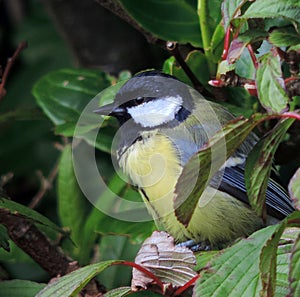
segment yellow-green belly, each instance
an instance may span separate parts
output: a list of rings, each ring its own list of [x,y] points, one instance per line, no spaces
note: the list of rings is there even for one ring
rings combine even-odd
[[[173,202],[175,197],[174,190],[179,176],[182,170],[178,157],[178,153],[174,147],[173,143],[164,135],[154,133],[143,139],[133,144],[121,158],[119,162],[125,173],[129,175],[133,183],[139,187],[145,202],[157,225],[165,230],[169,233],[179,242],[189,239],[193,239],[197,241],[209,240],[212,244],[221,242],[225,242],[233,240],[238,237],[245,236],[262,227],[262,223],[250,208],[233,197],[209,187],[206,190],[203,194],[188,226],[186,227],[178,221],[175,215]]]

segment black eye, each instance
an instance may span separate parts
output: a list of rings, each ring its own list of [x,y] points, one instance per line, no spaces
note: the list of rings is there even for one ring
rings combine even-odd
[[[138,97],[132,100],[133,105],[137,106],[138,105],[142,104],[144,102],[145,98],[146,97]]]

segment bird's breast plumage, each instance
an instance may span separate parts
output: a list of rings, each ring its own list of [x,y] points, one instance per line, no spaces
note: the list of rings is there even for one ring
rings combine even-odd
[[[142,189],[152,201],[161,201],[173,194],[174,188],[182,169],[180,162],[179,152],[176,147],[166,135],[151,131],[146,133],[137,141],[127,148],[126,153],[120,156],[119,161],[120,166],[130,178],[133,184]]]
[[[188,129],[181,127],[176,129],[154,130],[145,132],[138,137],[123,153],[119,153],[119,165],[128,176],[134,185],[138,187],[146,204],[149,211],[155,220],[157,225],[168,232],[175,237],[178,242],[192,238],[195,240],[203,240],[207,239],[212,243],[219,241],[227,241],[235,238],[239,235],[248,234],[250,225],[252,231],[258,228],[261,224],[257,219],[252,210],[247,207],[241,202],[234,198],[210,187],[206,189],[200,200],[198,207],[196,208],[189,226],[185,226],[178,221],[174,211],[174,200],[176,197],[175,188],[179,177],[182,172],[183,167],[191,156],[198,150],[201,142],[197,137],[197,130],[193,126]],[[234,224],[242,214],[245,219],[245,224]],[[235,204],[235,208],[227,210],[226,207],[230,203]],[[187,185],[187,193],[191,190],[194,185],[192,180],[191,185]],[[224,226],[224,229],[220,228],[220,224]],[[175,137],[180,133],[181,137]]]

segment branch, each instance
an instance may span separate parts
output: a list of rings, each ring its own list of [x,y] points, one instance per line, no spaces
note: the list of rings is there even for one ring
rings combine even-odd
[[[36,195],[33,198],[28,206],[28,207],[33,209],[37,207],[37,206],[45,195],[50,189],[52,189],[54,179],[56,178],[58,171],[58,164],[56,164],[47,177],[44,177],[41,171],[38,171],[37,173],[40,179],[40,184],[41,182],[40,188]]]
[[[2,100],[6,93],[5,89],[5,85],[7,80],[8,75],[15,61],[18,57],[20,55],[21,51],[27,47],[27,42],[25,41],[21,41],[23,42],[20,42],[17,48],[12,57],[8,59],[7,64],[4,70],[3,74],[1,78],[0,89],[0,101]]]
[[[0,223],[6,227],[9,236],[14,242],[18,246],[25,252],[44,269],[52,276],[63,275],[77,268],[78,268],[78,263],[64,255],[56,246],[52,245],[46,236],[41,232],[38,229],[32,222],[19,214],[15,214],[6,209],[0,209]]]
[[[58,246],[52,244],[48,238],[34,225],[32,221],[17,213],[12,213],[6,209],[0,209],[0,224],[4,225],[11,240],[20,248],[25,252],[47,272],[52,277],[59,277],[80,268],[78,262],[66,256]],[[104,287],[98,283],[94,278],[86,286],[82,291],[82,296],[91,297],[97,297],[106,291]]]

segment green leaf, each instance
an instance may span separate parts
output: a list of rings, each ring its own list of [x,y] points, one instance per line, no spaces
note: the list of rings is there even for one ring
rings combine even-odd
[[[72,253],[75,258],[80,258],[79,254],[84,253],[90,253],[89,249],[85,248],[85,244],[82,240],[82,226],[85,221],[88,209],[89,203],[83,195],[77,183],[77,180],[74,171],[72,159],[72,149],[71,145],[66,145],[62,153],[58,169],[57,193],[58,195],[58,212],[59,218],[63,227],[68,227],[71,231],[71,238],[74,242],[76,246],[73,246],[73,250]]]
[[[210,140],[198,153],[191,157],[187,164],[185,165],[176,185],[176,200],[174,201],[175,211],[178,220],[187,226],[191,218],[201,196],[209,181],[220,168],[228,157],[237,149],[256,125],[261,121],[268,117],[260,114],[256,114],[250,120],[239,118],[226,124],[223,129],[214,135]],[[196,180],[195,185],[187,198],[186,196],[186,190],[191,180]],[[226,142],[226,148],[224,147]],[[212,155],[214,158],[212,161]]]
[[[300,205],[300,168],[298,168],[291,179],[288,187],[290,196],[294,203],[296,207]]]
[[[195,271],[199,271],[208,266],[211,261],[216,257],[217,257],[220,252],[221,251],[214,250],[210,250],[212,251],[208,251],[200,252],[195,254],[196,258],[196,265],[194,269]]]
[[[108,216],[104,216],[98,225],[95,226],[95,232],[99,233],[102,235],[106,235],[110,234],[121,235],[129,237],[132,241],[136,243],[140,243],[152,233],[155,229],[155,225],[153,221],[145,222],[139,222],[141,223],[134,222],[122,221],[112,218]]]
[[[120,261],[106,261],[95,264],[89,265],[74,271],[57,279],[48,285],[35,296],[38,297],[61,297],[63,296],[74,297],[85,287],[88,282],[98,274],[108,267],[115,263]]]
[[[144,204],[141,200],[140,194],[127,185],[116,173],[109,180],[107,187],[97,201],[93,201],[94,205],[91,211],[87,216],[85,222],[82,226],[82,240],[85,244],[85,249],[90,250],[92,249],[99,235],[120,235],[128,237],[132,243],[140,243],[151,234],[155,227],[154,223],[152,220],[141,222],[134,222],[130,220],[135,214],[122,209],[123,205],[130,201],[140,202],[144,208],[140,210],[138,209],[133,209],[132,212],[141,212],[141,216],[147,217],[147,211]],[[86,185],[92,187],[94,183],[99,183],[98,178],[86,175],[87,181],[91,182],[91,185]],[[81,261],[85,263],[89,261],[89,257],[87,257]],[[115,197],[119,197],[124,198],[120,201]],[[117,219],[114,215],[115,211],[117,214]],[[118,219],[119,217],[124,219]]]
[[[239,33],[238,39],[242,41],[247,44],[252,43],[263,40],[264,39],[268,36],[268,34],[267,32],[260,29],[252,29],[240,34]]]
[[[211,48],[213,56],[213,61],[214,63],[218,63],[219,62],[223,51],[224,39],[224,28],[222,23],[221,21],[217,27],[216,27],[211,39]]]
[[[291,241],[287,241],[283,244],[279,244],[278,246],[277,253],[277,257],[276,262],[277,260],[276,275],[276,283],[275,296],[278,297],[286,297],[289,289],[289,277],[288,279],[289,272],[290,260],[292,247],[293,245]],[[291,230],[287,229],[287,233]]]
[[[234,245],[221,252],[211,260],[210,264],[206,269],[201,272],[201,276],[197,282],[194,291],[194,296],[210,296],[215,297],[232,296],[236,297],[243,296],[269,296],[284,297],[288,295],[289,287],[289,281],[288,274],[291,263],[292,243],[299,236],[300,220],[300,212],[294,212],[280,224],[269,226],[254,233],[246,239],[243,239]],[[299,274],[297,270],[298,275],[294,274],[295,284],[299,283]],[[297,227],[291,229],[290,227]]]
[[[291,260],[291,266],[290,271],[289,278],[291,282],[290,287],[290,296],[295,296],[295,297],[300,295],[300,234],[299,234],[292,251]]]
[[[197,12],[197,1],[193,0],[167,0],[163,1],[149,0],[145,1],[133,0],[119,0],[130,16],[142,26],[146,30],[152,33],[154,36],[164,40],[176,41],[180,43],[190,43],[198,47],[202,45],[201,40],[200,27]]]
[[[5,251],[9,252],[10,250],[9,241],[9,237],[7,233],[6,228],[2,225],[0,225],[0,248],[3,248]]]
[[[188,55],[185,61],[190,68],[191,70],[198,79],[202,85],[207,86],[208,86],[208,82],[210,78],[208,73],[207,71],[203,71],[203,69],[207,69],[208,66],[207,61],[204,55],[204,54],[199,51],[193,51],[188,54]],[[181,67],[177,66],[176,61],[174,58],[175,57],[171,57],[165,61],[163,68],[164,72],[175,76],[181,81],[190,85],[193,86],[192,82],[190,80],[184,71]]]
[[[62,132],[66,136],[73,136],[75,140],[82,139],[84,140],[93,147],[95,147],[104,152],[111,153],[111,146],[113,138],[114,133],[118,127],[116,120],[111,117],[105,117],[95,114],[94,110],[101,106],[112,103],[116,94],[121,87],[127,80],[124,80],[113,85],[105,89],[99,93],[93,98],[89,98],[89,103],[86,107],[81,113],[80,117],[76,124],[72,123],[66,123],[58,126],[55,132]]]
[[[215,297],[232,296],[236,297],[253,296],[259,296],[262,286],[261,275],[259,271],[260,259],[263,248],[277,231],[280,227],[280,225],[273,225],[253,233],[249,238],[243,239],[231,247],[227,249],[217,257],[212,260],[208,269],[201,272],[201,276],[198,280],[194,289],[194,296],[211,297]]]
[[[251,117],[252,113],[253,115],[255,111],[252,109],[243,107],[228,103],[229,102],[220,102],[220,104],[230,111],[230,112],[236,116],[242,116],[246,118],[247,118]],[[238,88],[233,89],[238,91]],[[241,89],[241,91],[246,91],[243,89]],[[238,96],[237,98],[239,98]]]
[[[98,251],[101,256],[101,260],[104,261],[112,259],[126,259],[126,261],[134,261],[136,255],[139,249],[140,245],[130,243],[130,238],[123,236],[110,235],[112,236],[102,236],[100,242]],[[114,265],[108,269],[101,274],[101,283],[107,288],[116,288],[130,283],[132,274],[132,270],[127,267],[123,265]]]
[[[287,274],[282,271],[288,271],[290,263],[289,257],[291,244],[290,241],[281,244],[277,250],[279,240],[285,228],[289,225],[288,220],[284,220],[282,224],[274,225],[267,227],[256,232],[246,239],[243,239],[231,247],[227,249],[211,260],[210,264],[207,269],[202,271],[201,275],[196,284],[194,291],[195,296],[206,296],[214,297],[233,296],[237,297],[241,296],[275,296],[266,294],[267,290],[270,294],[275,287],[275,276],[276,282],[276,296],[286,296],[288,292]],[[276,268],[276,254],[278,266]],[[277,270],[277,276],[275,269]]]
[[[223,60],[219,63],[217,73],[217,77],[218,79],[221,75],[225,75],[228,72],[233,71],[235,68],[235,64],[229,64],[228,60]]]
[[[250,79],[255,79],[256,70],[255,68],[249,52],[249,51],[245,49],[242,53],[238,60],[236,62],[235,67],[235,71],[238,76],[243,77]]]
[[[264,108],[269,112],[276,112],[280,113],[286,108],[289,101],[289,97],[288,97],[284,88],[284,83],[282,74],[281,69],[280,58],[277,52],[272,51],[262,56],[259,61],[259,66],[256,73],[256,82],[259,99]],[[276,96],[273,95],[276,94]]]
[[[269,35],[269,42],[278,47],[285,46],[292,46],[300,44],[300,36],[298,32],[293,27],[289,26],[291,27],[273,29]]]
[[[219,24],[222,19],[221,7],[222,5],[223,0],[212,0],[208,1],[206,0],[208,7],[208,14],[209,12],[208,20],[210,20],[210,24],[209,25],[213,28],[213,32],[218,25],[219,27]],[[201,8],[201,4],[202,3],[198,4],[198,8],[202,9]],[[224,30],[223,31],[224,33]]]
[[[42,284],[26,280],[20,280],[14,279],[16,280],[2,281],[0,283],[0,292],[1,296],[10,297],[32,297],[34,296],[45,287],[45,284]]]
[[[99,208],[94,208],[88,217],[86,223],[86,228],[102,235],[121,235],[129,237],[132,242],[140,243],[149,236],[150,236],[155,227],[154,223],[153,221],[139,222],[134,222],[127,220],[119,220],[103,213],[98,210],[105,204],[109,210],[110,205],[115,208],[118,206],[112,196],[112,192],[122,197],[125,204],[128,200],[140,202],[144,206],[139,193],[130,187],[116,173],[110,180],[107,191],[102,194],[99,200],[101,204]],[[130,218],[130,213],[127,214],[126,209],[122,212]],[[118,202],[121,213],[122,211],[122,203]],[[90,234],[91,232],[86,231],[85,233]]]
[[[56,232],[60,233],[65,234],[65,232],[55,224],[46,217],[42,215],[36,211],[25,206],[8,199],[1,197],[0,198],[0,208],[5,209],[15,214],[19,214],[29,219],[32,219],[34,223],[36,223],[46,227]]]
[[[229,100],[226,102],[220,102],[220,104],[226,107],[230,112],[236,116],[237,116],[241,115],[248,119],[254,113],[259,111],[258,105],[259,105],[256,97],[252,97],[244,88],[238,87],[229,87],[225,89],[226,91],[226,96]],[[244,98],[241,101],[240,98]]]
[[[286,226],[284,221],[277,229],[269,239],[266,243],[261,250],[259,268],[261,275],[260,275],[262,283],[262,288],[261,293],[260,291],[261,296],[274,296],[276,285],[276,271],[277,249],[279,241]]]
[[[37,103],[55,125],[62,125],[67,123],[71,123],[75,125],[82,111],[92,98],[98,94],[102,90],[111,84],[109,77],[105,73],[98,70],[78,69],[62,69],[57,71],[51,72],[43,77],[34,85],[33,94],[35,96]],[[63,136],[64,131],[61,128],[60,132]],[[96,117],[96,115],[91,114],[91,117]]]
[[[227,30],[229,25],[232,20],[240,15],[240,11],[242,6],[250,0],[226,0],[228,1],[223,1],[222,8],[223,19],[224,25],[225,30]]]
[[[279,145],[286,133],[288,129],[294,121],[294,119],[283,119],[266,135],[262,138],[258,142],[250,153],[247,158],[245,169],[245,183],[250,204],[256,212],[258,216],[265,218],[266,213],[265,204],[265,195],[272,167],[273,157]]]
[[[298,0],[281,0],[277,1],[269,0],[258,0],[253,2],[243,15],[239,18],[281,18],[281,17],[286,18],[294,22],[300,22],[300,6]]]

